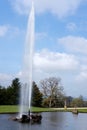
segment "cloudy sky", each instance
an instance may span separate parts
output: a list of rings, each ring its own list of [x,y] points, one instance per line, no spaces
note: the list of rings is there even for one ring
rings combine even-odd
[[[64,87],[64,90],[66,95],[77,96],[82,95],[87,98],[87,0],[50,0],[50,2],[46,0],[34,0],[35,12],[35,37],[34,60],[34,72],[33,77],[37,84],[40,80],[51,76],[59,77],[61,78],[61,82]],[[9,85],[12,79],[16,77],[21,77],[22,68],[24,51],[24,46],[27,27],[28,16],[30,12],[31,4],[31,0],[1,0],[0,5],[0,84],[3,85]]]

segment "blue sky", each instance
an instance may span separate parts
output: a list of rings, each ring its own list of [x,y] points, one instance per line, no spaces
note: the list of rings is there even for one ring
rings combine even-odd
[[[86,97],[87,97],[87,12],[87,0],[50,0],[50,2],[46,0],[34,0],[35,10],[35,37],[34,60],[34,79],[38,84],[41,79],[43,79],[52,76],[60,77],[62,79],[62,83],[64,87],[64,90],[66,95],[77,96],[82,95]],[[27,27],[28,16],[30,12],[31,4],[31,0],[4,0],[0,2],[0,84],[3,85],[9,85],[12,79],[16,77],[22,78],[21,77],[22,67],[24,51],[24,46]]]

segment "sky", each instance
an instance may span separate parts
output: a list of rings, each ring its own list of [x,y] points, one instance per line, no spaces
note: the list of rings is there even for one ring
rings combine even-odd
[[[67,96],[74,96],[76,97],[81,95],[85,97],[87,97],[87,0],[50,0],[50,2],[46,0],[34,0],[35,14],[35,35],[34,56],[33,79],[38,85],[40,80],[51,77],[57,77],[61,78],[61,82],[64,88],[64,91]],[[28,17],[30,13],[31,5],[31,0],[1,0],[0,3],[0,84],[3,86],[8,86],[15,77],[17,77],[21,78],[24,52],[24,47],[27,27]]]

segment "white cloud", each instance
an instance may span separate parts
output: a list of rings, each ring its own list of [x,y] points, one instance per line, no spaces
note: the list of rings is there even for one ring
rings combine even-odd
[[[87,54],[87,39],[86,39],[83,37],[69,36],[65,36],[67,37],[60,38],[58,39],[58,43],[63,44],[67,50],[73,52],[77,52],[85,54]]]
[[[74,55],[69,55],[65,53],[52,52],[44,49],[45,50],[43,50],[40,52],[36,52],[34,56],[34,65],[33,70],[35,81],[39,81],[40,79],[44,77],[44,78],[50,75],[58,75],[59,77],[59,73],[64,72],[62,73],[67,73],[67,71],[68,71],[72,72],[77,70],[79,65],[79,63]],[[18,77],[23,81],[25,81],[26,78],[27,80],[27,75],[29,75],[28,71],[26,70],[23,74],[23,70],[22,70],[15,76]]]
[[[61,18],[61,17],[69,15],[74,13],[77,9],[83,0],[60,0],[62,1],[58,0],[49,0],[51,1],[43,0],[34,0],[36,12],[38,13],[42,13],[46,11],[48,11],[52,13],[57,15],[57,16]],[[29,11],[29,9],[31,5],[31,0],[16,0],[12,1],[14,0],[8,0],[11,1],[12,4],[15,10],[20,14],[27,14]]]
[[[78,66],[78,61],[76,59],[73,55],[69,55],[65,53],[52,52],[45,50],[44,50],[40,52],[35,54],[34,61],[35,68],[39,70],[43,70],[42,71],[50,73],[51,72],[55,72],[63,70],[63,71],[66,70],[64,71],[68,70],[72,70],[71,71],[76,69]]]
[[[87,65],[82,65],[80,69],[81,69],[79,74],[77,75],[76,80],[80,82],[84,81],[82,82],[86,81],[87,83]]]
[[[15,10],[16,11],[20,14],[24,14],[28,13],[30,4],[31,2],[30,1],[32,0],[16,0],[12,1],[14,0],[9,0],[14,8]]]
[[[80,73],[76,78],[76,80],[80,82],[85,81],[87,81],[87,70],[86,72],[82,71],[84,72],[80,72]]]
[[[0,25],[0,37],[1,37],[5,36],[8,30],[8,26],[4,25]]]

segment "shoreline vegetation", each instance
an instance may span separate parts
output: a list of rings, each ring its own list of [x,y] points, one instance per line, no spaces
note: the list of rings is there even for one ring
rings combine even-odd
[[[72,112],[74,108],[65,108],[67,109],[63,108],[45,108],[35,107],[31,107],[31,112]],[[19,111],[19,106],[17,105],[0,105],[0,114],[4,114],[8,113],[9,114],[14,113],[18,113]],[[87,107],[78,107],[80,108],[75,108],[77,109],[79,113],[87,113]]]

